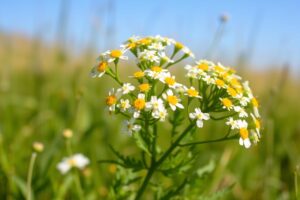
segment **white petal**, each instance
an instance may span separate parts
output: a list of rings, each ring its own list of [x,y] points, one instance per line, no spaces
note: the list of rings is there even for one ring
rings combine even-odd
[[[251,145],[250,139],[248,138],[247,137],[244,141],[244,144],[245,148],[249,148]]]
[[[62,162],[58,163],[57,168],[62,174],[63,174],[67,173],[70,169],[72,167],[68,164],[67,160],[64,159]]]
[[[203,127],[203,121],[201,120],[197,120],[197,122],[196,122],[198,127],[201,128]]]
[[[242,147],[244,144],[244,142],[242,138],[240,136],[239,141],[239,143]]]

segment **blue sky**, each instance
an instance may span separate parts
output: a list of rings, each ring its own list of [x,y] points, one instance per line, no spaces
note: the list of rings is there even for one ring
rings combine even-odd
[[[235,64],[236,58],[242,52],[248,55],[252,48],[251,61],[258,67],[266,66],[270,64],[280,64],[289,63],[294,69],[298,69],[300,64],[300,0],[253,0],[249,1],[239,0],[123,0],[104,0],[98,1],[94,0],[76,1],[69,0],[69,6],[66,29],[67,44],[72,44],[72,48],[79,51],[89,44],[93,44],[97,51],[107,48],[109,43],[113,41],[110,46],[115,46],[125,40],[132,35],[154,35],[158,34],[175,38],[191,48],[199,58],[203,57],[211,44],[219,22],[219,17],[222,13],[226,13],[231,17],[226,25],[223,36],[217,47],[213,58],[231,64]],[[33,37],[37,35],[50,42],[55,40],[59,31],[58,21],[62,2],[58,0],[30,0],[24,1],[10,0],[1,2],[0,11],[0,30],[7,32],[18,32]]]

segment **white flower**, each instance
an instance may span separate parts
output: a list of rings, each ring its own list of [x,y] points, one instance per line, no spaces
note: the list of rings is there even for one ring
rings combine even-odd
[[[106,52],[101,55],[108,56],[109,56],[108,62],[111,63],[109,62],[113,62],[118,59],[124,60],[128,60],[128,57],[123,55],[125,54],[124,53],[129,49],[121,48],[123,49],[118,49],[106,51]]]
[[[86,165],[88,165],[90,161],[89,160],[88,158],[81,154],[76,154],[69,157],[65,158],[57,165],[57,169],[63,174],[67,173],[70,169],[74,167],[79,169],[83,169]]]
[[[157,96],[151,96],[151,97],[150,101],[146,103],[146,108],[149,109],[157,110],[163,107],[164,107],[163,102],[164,101],[160,98],[157,98]]]
[[[205,76],[201,79],[204,81],[209,85],[211,84],[215,84],[215,78],[211,76],[206,74],[207,75],[203,75]]]
[[[155,42],[148,46],[148,50],[149,49],[160,51],[164,50],[165,48],[162,44],[161,42]]]
[[[162,106],[152,112],[152,114],[153,118],[160,119],[160,121],[165,121],[165,119],[168,114],[166,109]]]
[[[239,115],[239,117],[243,118],[248,117],[248,113],[240,106],[234,106],[234,111],[238,113]]]
[[[93,67],[90,73],[90,75],[92,78],[99,77],[99,78],[103,76],[105,74],[106,70],[108,67],[108,61],[103,57],[105,56],[100,56],[97,60],[97,64]]]
[[[197,66],[186,65],[184,68],[188,71],[186,75],[187,77],[194,78],[194,79],[198,78],[199,70],[197,67]]]
[[[249,138],[242,139],[244,138],[240,137],[239,142],[240,145],[246,147],[244,148],[249,148],[251,146],[251,142]]]
[[[133,105],[134,109],[135,107],[133,117],[136,118],[138,118],[140,115],[140,111],[144,109],[146,106],[145,98],[145,94],[141,93],[139,95],[138,93],[138,98],[134,101]]]
[[[157,51],[151,50],[149,50],[145,49],[144,51],[139,53],[138,56],[139,59],[142,60],[153,62],[154,62],[158,63],[160,60],[159,56],[157,56]]]
[[[244,128],[245,130],[248,126],[248,125],[247,121],[243,120],[239,120],[241,119],[237,120],[237,127],[240,129]]]
[[[241,96],[239,100],[240,104],[243,106],[247,106],[247,104],[252,100],[250,98],[243,96]]]
[[[173,111],[175,111],[177,107],[181,109],[183,109],[184,108],[182,104],[178,103],[181,101],[178,97],[173,94],[172,90],[168,89],[170,90],[165,91],[167,92],[162,95],[165,100],[169,103],[169,105]]]
[[[194,113],[189,113],[189,117],[192,119],[196,119],[197,120],[196,123],[199,128],[202,128],[203,126],[203,120],[209,120],[209,118],[210,118],[208,113],[203,113],[200,108],[196,108]]]
[[[115,92],[114,88],[112,88],[109,92],[108,96],[106,98],[106,105],[107,105],[110,112],[116,111],[115,110],[116,103],[119,97],[120,97],[120,93],[119,92]]]
[[[174,60],[170,59],[165,53],[166,52],[159,52],[158,55],[164,62],[170,63],[174,63]]]
[[[150,67],[152,68],[150,69],[145,70],[145,72],[147,75],[148,76],[154,79],[164,79],[164,77],[168,74],[168,70],[162,68],[158,66],[152,66],[154,67]]]
[[[124,132],[130,135],[132,135],[132,133],[137,132],[141,130],[141,126],[137,124],[134,124],[135,120],[133,119],[129,119],[131,120],[125,120],[123,124],[122,132]]]
[[[187,55],[193,58],[195,57],[192,51],[187,47],[183,47],[181,50],[186,54],[184,55]]]
[[[161,75],[160,81],[165,84],[169,86],[168,87],[175,89],[173,88],[175,88],[180,84],[175,81],[175,76],[173,76],[168,72],[166,72],[162,77]]]
[[[119,89],[118,88],[118,92],[121,92],[123,94],[127,94],[131,92],[132,91],[134,91],[135,87],[130,83],[124,83],[122,87]]]
[[[122,112],[124,112],[130,108],[131,106],[129,100],[127,99],[123,100],[125,99],[120,99],[120,104],[117,105],[117,107],[121,109]]]
[[[226,123],[227,126],[228,124],[231,128],[232,129],[238,129],[238,125],[237,120],[234,120],[231,116]]]

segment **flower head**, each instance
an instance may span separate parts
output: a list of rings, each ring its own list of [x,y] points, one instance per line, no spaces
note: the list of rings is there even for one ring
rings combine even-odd
[[[199,128],[202,128],[203,126],[203,121],[205,120],[209,120],[209,118],[210,118],[208,113],[203,113],[200,108],[196,108],[195,111],[195,112],[189,114],[189,117],[192,119],[196,119],[196,123]]]
[[[82,154],[76,154],[69,157],[63,159],[59,164],[58,162],[57,168],[62,174],[66,174],[71,168],[77,168],[82,170],[85,166],[89,164],[89,159]]]

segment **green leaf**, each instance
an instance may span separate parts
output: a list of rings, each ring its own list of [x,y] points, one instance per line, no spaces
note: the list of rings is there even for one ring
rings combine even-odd
[[[136,171],[143,169],[144,169],[144,166],[142,161],[128,156],[123,155],[116,150],[111,146],[110,147],[110,148],[115,155],[122,161],[122,166],[126,168],[130,168]]]
[[[13,176],[13,179],[12,179],[15,184],[16,184],[17,188],[19,188],[23,196],[26,197],[27,195],[27,189],[26,182],[17,176]],[[32,197],[33,200],[33,194],[31,191]]]
[[[203,177],[205,174],[213,172],[214,168],[215,170],[215,165],[216,165],[214,160],[212,159],[211,159],[208,164],[202,167],[197,170],[197,173],[199,177]]]
[[[139,133],[135,133],[133,134],[133,138],[134,138],[136,143],[138,147],[148,154],[150,157],[151,155],[151,154],[148,148],[148,146],[146,142],[144,140]]]

